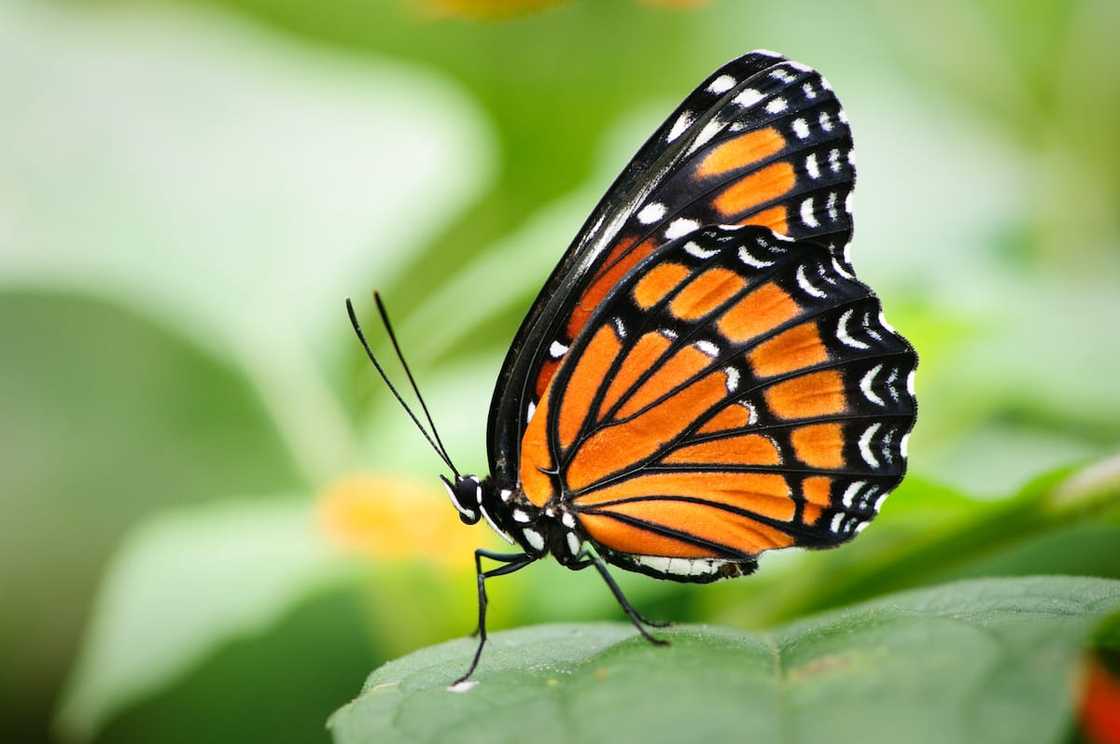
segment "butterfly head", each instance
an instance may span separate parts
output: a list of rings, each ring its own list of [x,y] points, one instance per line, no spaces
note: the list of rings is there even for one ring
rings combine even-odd
[[[461,520],[464,524],[472,525],[478,522],[482,516],[480,504],[483,496],[483,483],[476,475],[458,475],[454,482],[441,475],[440,477],[448,493],[453,505],[458,512]]]

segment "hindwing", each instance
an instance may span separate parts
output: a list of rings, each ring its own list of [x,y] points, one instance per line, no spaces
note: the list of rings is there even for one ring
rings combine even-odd
[[[917,414],[912,381],[918,358],[910,345],[884,321],[879,300],[842,258],[815,241],[789,239],[763,227],[708,226],[665,244],[628,272],[595,311],[543,395],[523,437],[519,476],[526,497],[539,506],[563,501],[590,539],[617,565],[671,578],[708,579],[731,564],[748,569],[761,551],[792,546],[827,547],[843,543],[864,528],[905,473],[906,441]]]

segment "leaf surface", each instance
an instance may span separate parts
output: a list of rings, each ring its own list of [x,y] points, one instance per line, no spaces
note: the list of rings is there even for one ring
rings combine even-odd
[[[606,624],[537,626],[493,635],[472,689],[456,693],[446,687],[466,666],[474,642],[465,638],[429,648],[383,666],[372,674],[360,696],[334,714],[329,725],[338,744],[374,742],[668,742],[672,741],[891,742],[1047,742],[1060,740],[1070,721],[1075,670],[1083,645],[1102,615],[1120,607],[1120,582],[1087,578],[1032,577],[964,582],[900,594],[760,633],[707,626],[683,626],[665,632],[672,640],[671,647],[650,647],[627,626]]]

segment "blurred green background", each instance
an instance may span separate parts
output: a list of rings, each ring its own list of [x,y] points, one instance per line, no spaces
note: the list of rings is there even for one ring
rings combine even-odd
[[[755,579],[691,588],[626,576],[623,585],[647,614],[756,627],[896,589],[965,576],[1066,573],[1120,578],[1120,343],[1120,58],[1114,53],[1120,6],[1108,0],[1005,2],[948,0],[925,7],[882,0],[820,1],[263,0],[54,2],[11,0],[0,5],[0,662],[0,739],[7,741],[323,742],[325,716],[354,695],[375,664],[474,627],[470,548],[494,543],[484,526],[462,527],[437,486],[437,463],[374,377],[350,333],[341,298],[352,295],[370,320],[369,289],[381,289],[458,464],[482,471],[487,403],[504,350],[539,286],[601,193],[656,124],[707,72],[749,48],[770,47],[825,71],[848,110],[859,153],[854,263],[923,357],[917,381],[922,414],[910,446],[912,472],[872,530],[842,552],[768,555]],[[492,586],[492,627],[619,616],[599,581],[543,564]]]

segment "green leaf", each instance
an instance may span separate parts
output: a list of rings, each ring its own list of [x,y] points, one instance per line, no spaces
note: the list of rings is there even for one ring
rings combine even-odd
[[[1120,607],[1120,582],[1087,578],[1038,577],[968,582],[897,595],[759,634],[707,626],[684,626],[665,632],[673,641],[671,647],[652,647],[622,625],[539,626],[494,635],[477,674],[477,686],[461,694],[446,687],[466,666],[474,643],[467,638],[436,646],[383,666],[371,675],[361,695],[332,716],[329,725],[338,744],[409,742],[492,742],[530,739],[534,742],[806,741],[853,742],[1058,742],[1068,723],[1072,703],[1069,681],[1085,641],[1101,616]]]
[[[149,522],[129,538],[111,567],[97,603],[84,646],[58,714],[59,730],[69,739],[88,740],[109,717],[140,698],[154,693],[189,671],[220,644],[231,639],[260,632],[334,575],[339,566],[324,540],[315,531],[309,504],[297,502],[265,503],[235,502],[168,515]]]
[[[8,351],[0,360],[0,442],[0,473],[0,602],[0,720],[22,720],[27,728],[43,726],[75,651],[103,568],[122,535],[135,523],[169,506],[209,501],[235,494],[270,494],[302,488],[298,469],[257,393],[237,368],[227,365],[163,327],[115,305],[69,293],[8,289],[0,292],[0,333]]]
[[[387,658],[375,637],[370,634],[365,615],[367,603],[357,582],[336,582],[302,600],[265,631],[232,639],[210,654],[188,673],[112,716],[96,739],[97,744],[198,744],[202,742],[209,744],[304,744],[328,741],[322,721],[360,686],[369,669]]]

